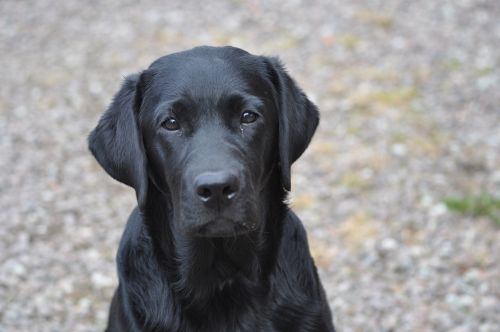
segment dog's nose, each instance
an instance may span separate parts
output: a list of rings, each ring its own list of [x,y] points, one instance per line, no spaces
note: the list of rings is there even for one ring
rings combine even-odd
[[[214,207],[221,205],[229,205],[236,195],[239,189],[239,178],[233,173],[226,171],[218,171],[216,172],[205,172],[196,176],[194,183],[196,193],[201,201],[207,206]]]

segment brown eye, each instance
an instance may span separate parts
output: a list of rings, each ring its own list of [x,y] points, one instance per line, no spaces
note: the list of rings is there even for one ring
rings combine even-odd
[[[252,123],[256,121],[258,117],[258,114],[254,112],[250,111],[244,111],[241,116],[241,123],[245,123],[247,124]]]
[[[166,129],[166,130],[173,131],[179,130],[180,128],[179,124],[175,118],[171,117],[169,117],[162,123],[162,127]]]

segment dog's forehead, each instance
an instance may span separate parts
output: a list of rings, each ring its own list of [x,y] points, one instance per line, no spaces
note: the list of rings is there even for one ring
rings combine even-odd
[[[229,56],[225,53],[220,54],[212,52],[202,53],[196,52],[194,53],[185,52],[171,55],[159,59],[150,67],[155,73],[152,84],[157,92],[167,97],[184,96],[188,95],[192,98],[196,99],[200,98],[204,99],[209,98],[216,99],[221,96],[230,94],[235,91],[245,91],[249,92],[259,85],[259,71],[255,64],[257,57],[247,54],[243,56]]]

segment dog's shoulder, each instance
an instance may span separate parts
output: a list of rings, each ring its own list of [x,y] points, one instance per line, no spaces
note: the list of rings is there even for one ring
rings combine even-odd
[[[143,222],[142,216],[138,207],[135,207],[131,213],[127,221],[125,229],[121,239],[118,251],[118,255],[117,257],[118,261],[125,258],[120,256],[131,246],[135,246],[141,237],[144,236],[143,228],[144,223]]]
[[[283,228],[278,253],[277,267],[282,277],[295,284],[308,293],[315,286],[316,280],[316,269],[309,250],[307,235],[306,231],[300,219],[292,210],[288,210],[283,221]]]
[[[303,255],[310,256],[309,254],[307,234],[306,230],[302,222],[298,216],[290,209],[288,209],[285,216],[283,224],[282,241],[282,249],[289,253],[293,253]]]
[[[179,323],[177,315],[167,314],[174,312],[174,306],[179,305],[173,299],[172,293],[165,275],[156,256],[152,239],[140,210],[136,207],[130,215],[121,240],[117,255],[118,274],[120,286],[118,290],[120,301],[114,305],[120,306],[116,310],[122,315],[127,324],[136,324],[144,326],[144,330],[155,330],[160,326],[164,330],[176,330]]]
[[[274,278],[272,298],[276,305],[273,323],[277,330],[284,331],[334,331],[331,322],[331,316],[324,291],[319,280],[318,273],[309,249],[306,229],[297,215],[289,209],[283,221],[283,229]]]

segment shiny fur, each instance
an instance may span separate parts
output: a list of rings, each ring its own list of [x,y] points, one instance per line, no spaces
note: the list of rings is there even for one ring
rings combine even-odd
[[[285,203],[287,193],[290,189],[290,166],[301,155],[311,140],[319,120],[317,109],[291,79],[277,59],[253,55],[234,47],[199,47],[194,49],[162,57],[141,73],[129,76],[89,137],[89,148],[100,164],[113,178],[134,188],[137,196],[138,205],[129,218],[117,255],[119,284],[112,301],[107,331],[287,331],[334,331],[327,301],[308,248],[306,233],[301,222]],[[197,175],[208,170],[221,170],[235,173],[239,182],[237,195],[228,207],[208,208],[198,198],[192,184]],[[240,123],[241,112],[247,109],[255,110],[260,115],[254,123]],[[166,130],[162,124],[174,115],[180,124],[180,130]]]

